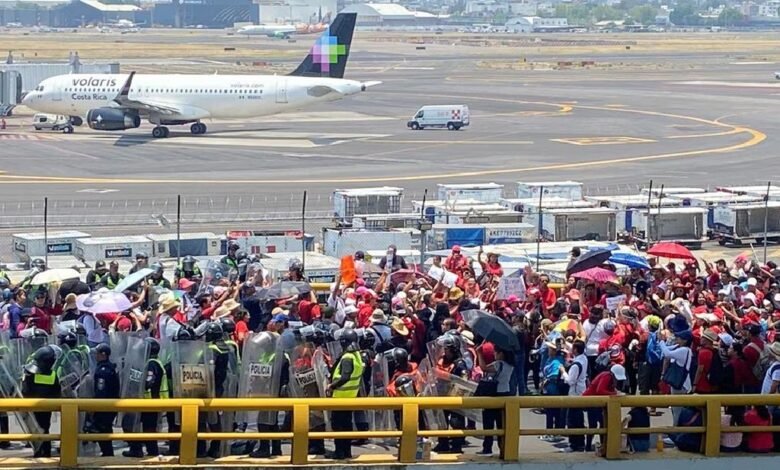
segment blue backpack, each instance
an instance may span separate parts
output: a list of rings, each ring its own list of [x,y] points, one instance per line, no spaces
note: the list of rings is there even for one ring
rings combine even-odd
[[[653,365],[657,365],[662,363],[663,359],[662,353],[658,339],[658,331],[649,334],[647,345],[646,358],[648,364]]]

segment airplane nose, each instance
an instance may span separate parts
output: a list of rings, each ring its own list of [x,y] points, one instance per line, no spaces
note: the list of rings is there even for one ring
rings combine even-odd
[[[31,97],[30,93],[28,93],[24,95],[22,99],[21,104],[26,106],[27,104],[28,106],[31,101]]]

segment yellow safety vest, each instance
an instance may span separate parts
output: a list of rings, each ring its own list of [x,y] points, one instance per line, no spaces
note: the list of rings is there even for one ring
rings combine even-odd
[[[364,367],[362,359],[359,352],[346,352],[342,357],[351,357],[354,366],[352,374],[347,382],[343,386],[338,389],[333,390],[333,398],[357,398],[361,384]],[[333,381],[335,383],[339,381],[341,377],[341,359],[339,362],[334,372]]]
[[[159,359],[153,358],[148,361],[147,366],[148,370],[148,363],[154,362],[158,364],[162,371],[161,383],[159,393],[159,398],[164,399],[170,398],[169,388],[167,374],[164,366]],[[148,399],[152,398],[151,391],[150,389],[145,389],[144,398]]]
[[[54,385],[56,377],[56,373],[53,371],[48,374],[34,374],[34,383],[44,385]]]
[[[233,347],[236,354],[236,356],[238,364],[240,364],[241,363],[240,350],[237,343],[235,341],[231,340],[225,340],[225,344],[226,344]]]

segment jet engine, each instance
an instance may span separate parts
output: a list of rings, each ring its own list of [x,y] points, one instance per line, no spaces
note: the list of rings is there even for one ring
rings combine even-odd
[[[111,108],[105,107],[90,110],[87,114],[87,124],[91,129],[108,131],[123,130],[135,128],[139,127],[141,123],[141,119],[137,111],[118,108]]]

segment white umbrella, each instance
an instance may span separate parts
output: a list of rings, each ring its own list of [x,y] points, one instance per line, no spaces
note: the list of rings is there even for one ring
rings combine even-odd
[[[30,283],[33,285],[40,285],[53,283],[71,279],[76,279],[80,277],[80,273],[74,269],[68,268],[58,268],[44,271],[35,275]]]
[[[77,298],[77,308],[80,310],[90,312],[94,314],[111,313],[116,313],[123,312],[130,309],[132,304],[128,298],[120,292],[111,291],[105,288],[92,293],[82,295]]]
[[[130,274],[123,279],[117,284],[113,290],[117,292],[123,292],[128,289],[132,287],[154,272],[154,270],[149,268],[142,268],[134,273]]]

